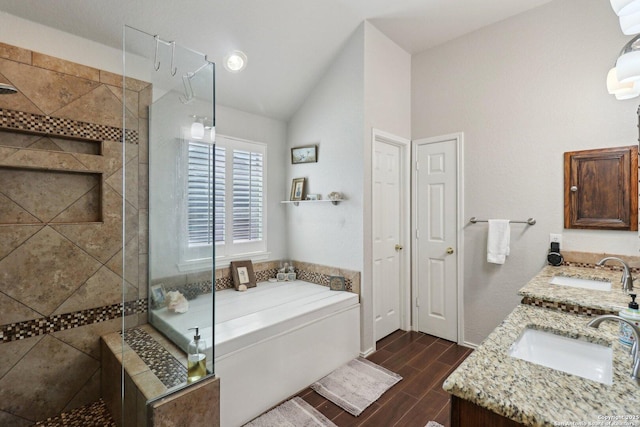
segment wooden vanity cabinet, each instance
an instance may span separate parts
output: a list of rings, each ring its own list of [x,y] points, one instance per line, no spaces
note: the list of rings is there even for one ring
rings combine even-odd
[[[502,416],[468,401],[452,395],[451,398],[451,427],[482,427],[486,426],[497,427],[519,427],[524,425]]]
[[[638,231],[638,145],[632,146],[576,151],[564,153],[564,227],[578,229],[601,229]]]

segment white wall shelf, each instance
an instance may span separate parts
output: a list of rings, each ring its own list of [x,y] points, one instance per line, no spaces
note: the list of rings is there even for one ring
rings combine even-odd
[[[281,201],[282,204],[292,204],[298,207],[300,203],[306,204],[309,203],[313,204],[314,203],[325,203],[329,202],[335,205],[336,205],[344,200],[343,199],[335,200],[330,200],[328,199],[324,200],[310,200],[290,201]]]

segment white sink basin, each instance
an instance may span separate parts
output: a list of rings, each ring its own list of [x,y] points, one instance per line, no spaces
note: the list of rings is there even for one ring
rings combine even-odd
[[[594,280],[563,276],[554,276],[549,283],[551,284],[565,286],[587,289],[592,290],[607,291],[611,291],[611,282],[605,281]]]
[[[612,385],[612,368],[613,352],[611,347],[571,338],[544,331],[531,328],[526,328],[519,337],[512,345],[509,351],[510,356],[567,373],[599,382],[608,385]]]

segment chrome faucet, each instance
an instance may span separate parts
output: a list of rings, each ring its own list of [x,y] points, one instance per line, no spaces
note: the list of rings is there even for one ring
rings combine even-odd
[[[615,257],[605,257],[599,261],[596,265],[598,266],[602,266],[607,262],[605,261],[613,260],[617,261],[621,263],[623,267],[623,272],[621,280],[622,286],[623,291],[628,292],[633,291],[633,283],[634,279],[631,275],[629,267],[622,259]]]
[[[603,321],[607,320],[618,321],[626,323],[631,327],[632,332],[634,336],[634,342],[631,350],[631,354],[633,358],[633,366],[631,376],[633,378],[636,380],[640,380],[640,355],[638,349],[638,343],[640,339],[640,332],[636,326],[631,322],[619,316],[615,315],[601,315],[590,321],[587,325],[591,327],[598,328]]]

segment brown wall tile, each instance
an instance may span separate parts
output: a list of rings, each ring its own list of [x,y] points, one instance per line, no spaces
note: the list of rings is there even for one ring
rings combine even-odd
[[[99,70],[94,68],[74,63],[54,57],[40,53],[33,52],[32,61],[32,65],[37,67],[78,77],[99,82]]]
[[[118,307],[122,292],[122,141],[122,76],[0,43],[0,81],[15,85],[19,93],[0,98],[3,119],[0,134],[0,191],[0,317],[3,334],[0,348],[0,425],[18,425],[14,414],[36,421],[93,401],[100,395],[99,388],[114,400],[120,400],[119,368],[101,375],[99,337],[120,330],[123,321],[127,328],[146,322],[146,245],[140,249],[140,238],[148,232],[139,228],[138,202],[147,198],[140,195],[137,183],[146,183],[147,168],[137,166],[146,163],[148,143],[137,135],[140,111],[146,115],[151,98],[151,84],[126,78],[126,124],[129,143],[125,154],[128,167],[125,251],[126,269],[125,291],[127,303],[123,320]],[[89,171],[99,178],[97,183],[82,183],[80,171]],[[138,142],[144,147],[145,159],[138,159]],[[129,399],[133,420],[137,405]],[[37,225],[21,225],[36,221],[45,221]],[[1,225],[1,221],[11,221],[12,225]],[[121,419],[116,408],[115,419]],[[148,227],[146,219],[140,226]]]
[[[32,51],[14,46],[3,43],[0,42],[0,57],[27,64],[31,64]]]

